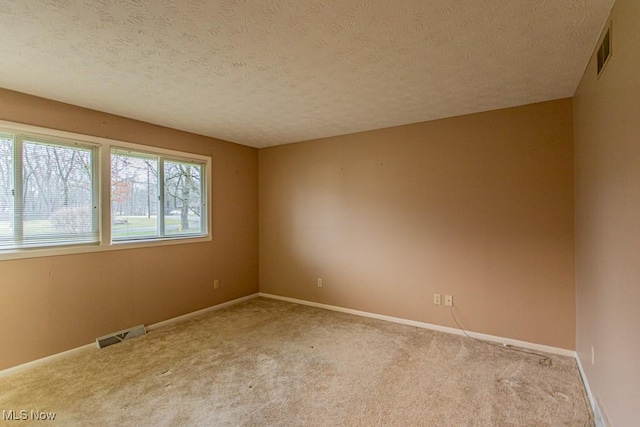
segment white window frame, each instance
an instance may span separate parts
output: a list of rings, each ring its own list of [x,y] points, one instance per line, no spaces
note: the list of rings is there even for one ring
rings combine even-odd
[[[43,138],[60,139],[66,142],[76,142],[81,145],[88,146],[97,146],[95,154],[97,160],[94,166],[96,173],[94,184],[98,186],[97,196],[98,203],[99,244],[84,244],[37,248],[11,249],[0,251],[0,261],[6,260],[54,256],[148,247],[205,242],[212,240],[212,214],[211,204],[212,198],[211,157],[203,155],[184,152],[135,143],[92,136],[0,120],[0,133],[25,133]],[[134,152],[163,156],[173,160],[193,161],[203,165],[204,172],[203,181],[206,190],[202,193],[203,200],[203,225],[204,229],[202,234],[190,236],[186,235],[159,237],[146,240],[111,241],[111,148],[130,150]]]
[[[96,144],[38,133],[32,132],[18,132],[4,128],[2,133],[13,133],[14,172],[13,177],[14,200],[24,201],[23,187],[24,149],[24,144],[34,144],[90,150],[92,154],[92,162],[91,166],[93,179],[92,186],[92,204],[97,208],[99,204],[99,180],[98,155],[100,147]],[[13,212],[14,220],[14,227],[18,230],[14,234],[21,249],[14,250],[28,250],[40,247],[43,248],[69,246],[95,245],[95,242],[62,242],[55,244],[39,243],[37,237],[24,237],[24,210],[15,208]],[[99,208],[96,213],[92,213],[92,225],[99,241]]]
[[[181,162],[201,166],[203,170],[205,179],[207,166],[202,160],[194,157],[185,157],[185,152],[178,156],[154,151],[135,149],[118,145],[112,145],[110,149],[110,160],[111,158],[111,151],[115,149],[119,155],[129,155],[133,157],[143,158],[147,157],[156,159],[158,163],[158,197],[157,228],[157,236],[145,238],[138,238],[120,239],[112,240],[112,244],[127,244],[135,242],[201,237],[206,234],[209,227],[207,219],[208,203],[203,199],[201,221],[201,233],[191,235],[187,233],[174,235],[165,233],[165,216],[164,207],[165,201],[164,164],[167,162]],[[205,196],[208,186],[205,180],[201,179],[201,195]]]

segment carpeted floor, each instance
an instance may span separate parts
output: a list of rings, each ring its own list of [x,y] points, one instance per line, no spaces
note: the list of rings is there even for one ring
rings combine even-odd
[[[146,336],[98,350],[94,350],[0,380],[0,410],[55,411],[56,421],[32,421],[34,425],[160,426],[508,426],[592,426],[591,415],[575,361],[568,357],[551,356],[552,366],[540,366],[540,357],[504,350],[468,338],[272,300],[259,298],[151,332]],[[30,422],[2,422],[22,426]]]

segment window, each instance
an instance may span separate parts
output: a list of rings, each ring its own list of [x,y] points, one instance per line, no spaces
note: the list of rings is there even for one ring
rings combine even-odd
[[[6,134],[0,134],[0,249],[9,249],[74,244],[98,243],[99,239],[98,222],[96,172],[96,147],[52,139],[21,134]]]
[[[117,249],[139,245],[173,244],[188,241],[210,240],[208,203],[210,199],[210,157],[116,141],[0,121],[0,259],[4,259]]]
[[[114,242],[121,241],[157,239],[206,234],[206,206],[203,202],[203,174],[204,164],[118,148],[111,148],[111,235]]]
[[[7,247],[13,240],[13,233],[12,226],[14,218],[13,203],[13,179],[14,175],[13,158],[13,136],[6,134],[0,134],[0,248]]]

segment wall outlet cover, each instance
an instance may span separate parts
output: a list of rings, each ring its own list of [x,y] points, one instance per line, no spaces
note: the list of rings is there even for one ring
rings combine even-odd
[[[434,304],[437,305],[441,305],[441,294],[435,293],[434,294]]]

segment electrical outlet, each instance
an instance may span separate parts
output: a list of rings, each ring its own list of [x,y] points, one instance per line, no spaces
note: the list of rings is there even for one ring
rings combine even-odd
[[[219,287],[219,280],[217,279],[216,278],[213,282],[213,287],[214,289],[218,289]]]
[[[595,350],[593,346],[591,346],[591,362],[593,366],[595,363]]]
[[[436,305],[441,305],[441,294],[435,293],[434,294],[434,298],[433,303]]]
[[[323,286],[323,282],[321,278],[318,278],[317,281],[317,287],[322,288]]]
[[[450,295],[445,295],[445,306],[453,306],[453,297]]]

